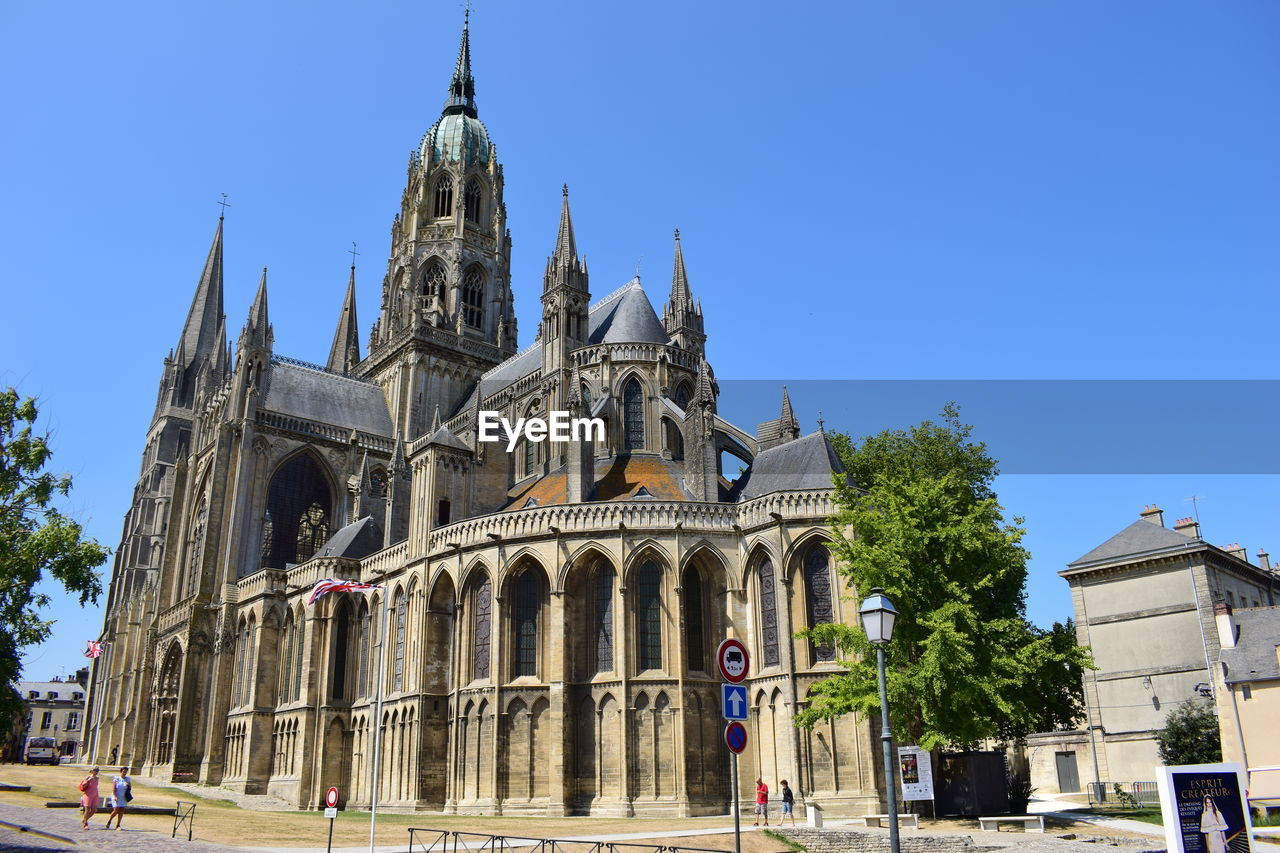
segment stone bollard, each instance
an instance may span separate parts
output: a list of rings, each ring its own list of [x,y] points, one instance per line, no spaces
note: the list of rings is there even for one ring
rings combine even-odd
[[[810,804],[806,806],[807,827],[820,830],[823,826],[823,817],[820,808],[815,804]]]

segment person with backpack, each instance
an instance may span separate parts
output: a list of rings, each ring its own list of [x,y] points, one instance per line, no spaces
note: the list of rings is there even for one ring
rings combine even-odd
[[[125,807],[133,798],[131,790],[131,782],[128,776],[128,767],[121,767],[118,775],[114,777],[112,785],[113,793],[113,807],[106,822],[106,829],[110,829],[111,819],[116,818],[117,824],[116,829],[120,831]]]
[[[768,804],[769,790],[767,785],[760,778],[756,778],[756,785],[755,821],[752,826],[758,826],[762,816],[766,827],[769,825],[768,814]]]
[[[87,830],[89,820],[97,809],[99,798],[98,781],[99,768],[95,766],[91,769],[90,774],[79,783],[79,789],[81,793],[82,823],[82,829]]]

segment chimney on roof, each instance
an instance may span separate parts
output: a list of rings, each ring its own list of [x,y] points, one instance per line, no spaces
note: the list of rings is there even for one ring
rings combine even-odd
[[[1175,524],[1173,529],[1177,532],[1181,533],[1191,538],[1196,539],[1200,538],[1199,524],[1190,517],[1178,519]]]
[[[1223,548],[1224,551],[1230,555],[1247,563],[1248,561],[1247,552],[1245,548],[1237,543],[1231,543]]]
[[[1163,511],[1158,506],[1154,505],[1147,505],[1140,514],[1141,519],[1163,526]]]
[[[1230,649],[1235,648],[1238,632],[1234,622],[1232,607],[1224,602],[1215,602],[1214,607],[1215,621],[1220,643],[1221,649]]]

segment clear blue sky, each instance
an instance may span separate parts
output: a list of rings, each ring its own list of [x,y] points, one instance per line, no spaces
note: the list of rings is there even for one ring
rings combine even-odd
[[[828,4],[516,2],[477,0],[471,17],[478,104],[505,167],[522,346],[535,330],[541,269],[554,237],[561,182],[570,184],[579,247],[587,253],[597,295],[623,284],[639,262],[652,298],[660,303],[670,277],[671,229],[680,227],[693,287],[705,306],[711,360],[721,379],[1259,379],[1275,377],[1280,171],[1280,4],[1258,2],[857,2]],[[356,240],[362,343],[374,318],[408,153],[439,113],[456,50],[462,6],[456,2],[368,3],[6,4],[0,38],[6,132],[1,137],[0,245],[6,332],[0,336],[0,381],[41,397],[61,468],[78,478],[70,506],[102,542],[116,545],[165,353],[176,341],[226,191],[226,308],[233,337],[243,323],[261,267],[270,266],[270,302],[279,353],[310,360],[325,358]],[[1026,516],[1033,556],[1028,612],[1041,624],[1070,615],[1060,568],[1158,502],[1178,516],[1197,493],[1209,540],[1280,547],[1277,476],[1182,474],[1174,457],[1166,475],[1009,475],[998,484],[1009,512]],[[1257,399],[1173,394],[1147,421],[1116,423],[1118,435],[1259,416]],[[74,669],[101,616],[59,602],[57,638],[28,657],[33,678]],[[820,408],[839,406],[798,399],[808,429]],[[742,412],[746,427],[772,414]]]

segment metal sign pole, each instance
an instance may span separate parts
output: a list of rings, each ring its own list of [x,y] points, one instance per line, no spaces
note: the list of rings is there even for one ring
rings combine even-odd
[[[740,810],[738,759],[738,753],[732,751],[733,798],[734,832],[734,849],[735,853],[741,853],[740,822],[739,814]]]
[[[328,853],[331,853],[332,849],[332,842],[334,822],[334,818],[329,818],[330,822],[328,838],[327,849]]]

